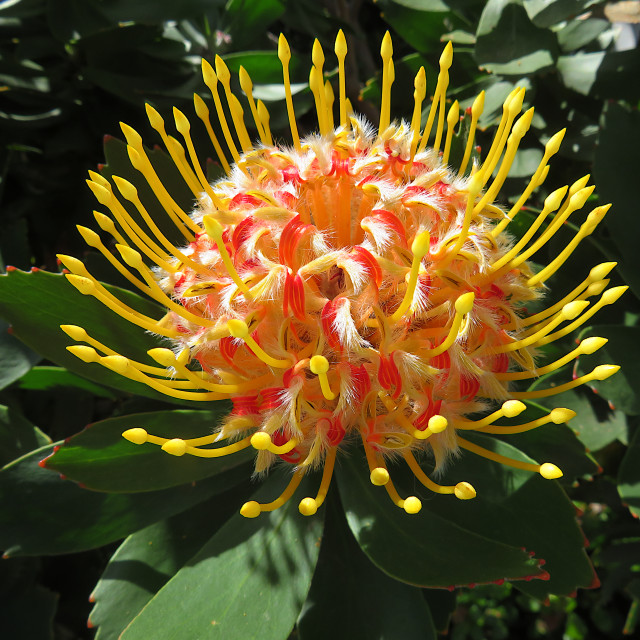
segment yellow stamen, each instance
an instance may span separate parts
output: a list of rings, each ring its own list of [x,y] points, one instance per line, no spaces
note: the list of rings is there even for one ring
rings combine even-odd
[[[264,143],[268,145],[273,145],[272,137],[269,124],[270,120],[270,115],[268,110],[262,100],[258,100],[257,105],[257,110],[262,126],[266,142]]]
[[[470,159],[475,140],[475,134],[479,118],[483,111],[485,98],[485,91],[483,90],[475,99],[472,106],[471,111],[472,118],[468,135],[464,155],[459,170],[459,175],[464,175],[465,172]]]
[[[248,518],[254,518],[260,515],[261,512],[268,512],[273,511],[284,505],[292,496],[298,487],[304,475],[304,470],[299,470],[294,473],[287,487],[277,499],[269,503],[261,504],[255,501],[250,501],[245,503],[240,510],[241,515]]]
[[[396,506],[404,510],[408,514],[413,515],[419,513],[422,507],[421,501],[416,496],[409,496],[403,500],[397,492],[391,480],[390,479],[384,486],[389,496]]]
[[[268,145],[269,143],[265,135],[261,119],[258,113],[255,101],[252,94],[253,85],[250,76],[244,67],[240,65],[239,74],[239,80],[241,88],[247,97],[252,115],[260,138],[263,144]]]
[[[382,40],[380,52],[383,62],[382,97],[381,102],[379,128],[378,128],[379,134],[383,134],[389,126],[390,122],[390,106],[391,88],[394,78],[393,79],[392,61],[393,49],[391,37],[388,30]]]
[[[344,127],[348,124],[347,115],[346,93],[345,60],[347,52],[347,43],[342,29],[340,29],[336,37],[334,51],[338,60],[339,88],[340,121],[340,125]]]
[[[564,321],[575,319],[590,303],[586,301],[575,301],[566,304],[556,316],[539,330],[523,339],[518,340],[496,347],[490,349],[490,353],[505,353],[521,349],[532,345],[541,346],[547,343],[543,341],[546,336]]]
[[[123,244],[127,244],[124,238],[117,230],[115,224],[112,219],[100,212],[94,210],[93,214],[96,221],[102,230],[110,234],[118,243]]]
[[[454,423],[453,428],[465,430],[476,430],[485,428],[499,418],[506,417],[510,418],[515,417],[527,409],[525,404],[516,400],[509,400],[504,402],[501,408],[480,420],[474,421],[461,420]]]
[[[423,356],[427,358],[431,358],[441,354],[448,350],[456,340],[464,317],[467,314],[472,310],[475,296],[473,292],[469,292],[458,297],[455,303],[455,315],[450,329],[446,339],[438,346],[432,349],[426,350],[422,352]]]
[[[378,457],[366,440],[365,434],[361,431],[362,442],[370,472],[370,482],[375,486],[385,486],[390,480],[389,474],[383,462]]]
[[[203,216],[203,223],[207,234],[213,239],[217,246],[225,267],[230,277],[244,295],[250,299],[251,295],[248,287],[240,278],[232,262],[222,237],[224,230],[222,226],[216,219],[209,215]]]
[[[415,439],[423,440],[428,438],[435,434],[440,433],[448,427],[448,421],[444,416],[437,414],[429,419],[426,429],[422,430],[415,429],[412,434]]]
[[[333,473],[337,449],[337,447],[330,447],[327,451],[324,463],[321,483],[317,494],[315,498],[307,497],[300,501],[299,510],[302,515],[309,516],[314,515],[325,500],[330,484]]]
[[[420,67],[420,69],[416,75],[414,81],[414,108],[412,116],[411,125],[412,138],[410,156],[410,160],[413,161],[417,148],[420,136],[422,104],[426,95],[426,75],[424,67]]]
[[[447,130],[442,160],[445,165],[448,161],[452,142],[454,129],[459,120],[459,104],[456,99],[450,108],[447,117]]]
[[[557,133],[546,143],[543,157],[524,191],[508,213],[504,220],[497,224],[490,234],[496,237],[502,233],[508,224],[510,224],[534,190],[544,182],[548,173],[548,160],[558,151],[567,129],[563,129]]]
[[[225,141],[233,159],[236,163],[239,159],[239,156],[237,148],[231,134],[225,114],[223,109],[218,90],[218,78],[215,71],[208,61],[202,58],[202,71],[204,82],[211,92],[214,102],[219,123],[221,127]]]
[[[557,408],[552,410],[549,414],[538,419],[520,425],[512,426],[500,426],[496,425],[488,426],[479,429],[482,433],[499,434],[504,435],[522,433],[534,429],[551,422],[555,424],[563,424],[575,417],[576,413],[570,409],[562,408]]]
[[[248,325],[243,320],[232,319],[227,322],[228,331],[233,337],[242,339],[256,356],[263,362],[269,366],[277,368],[287,369],[293,364],[291,360],[287,359],[277,359],[270,356],[259,346],[249,333]]]
[[[446,98],[446,93],[449,81],[449,76],[448,72],[453,60],[453,47],[451,42],[448,42],[444,49],[439,61],[440,69],[437,80],[436,88],[432,100],[427,120],[420,144],[418,148],[418,152],[422,152],[426,147],[435,117],[437,111],[440,110],[440,115],[439,120],[444,122],[444,106]],[[434,149],[438,150],[439,144],[439,139],[438,144],[434,145]],[[438,138],[438,134],[436,134],[436,139]]]
[[[416,477],[425,487],[434,492],[440,494],[454,494],[458,499],[465,500],[476,497],[476,492],[472,485],[466,482],[461,482],[456,485],[450,486],[443,486],[436,483],[429,478],[420,467],[412,453],[406,450],[403,455],[412,472]]]
[[[531,399],[547,397],[558,394],[594,380],[602,381],[615,374],[621,367],[617,365],[601,365],[594,368],[593,371],[570,382],[551,388],[541,390],[521,392],[512,392],[511,395],[516,398]]]
[[[570,333],[583,324],[603,307],[614,303],[621,297],[628,288],[628,286],[618,286],[605,291],[598,302],[568,326],[538,341],[536,346],[541,347],[562,337]]]
[[[285,94],[288,116],[292,138],[295,149],[299,151],[301,148],[296,119],[293,105],[289,73],[289,64],[291,57],[290,49],[287,41],[283,34],[280,34],[278,42],[278,57],[281,62],[283,70],[283,83],[285,90]]]
[[[560,469],[551,463],[544,463],[541,465],[525,462],[507,457],[484,448],[458,437],[457,442],[459,446],[480,456],[510,467],[533,472],[538,473],[547,479],[553,479],[561,477],[563,475]]]
[[[398,322],[405,314],[412,304],[417,283],[422,259],[428,254],[430,246],[430,236],[428,231],[424,231],[417,235],[412,244],[411,248],[413,255],[413,259],[409,278],[403,299],[399,307],[390,318],[393,323]]]
[[[579,346],[561,358],[543,367],[529,371],[498,373],[495,375],[498,380],[521,380],[536,377],[550,373],[560,368],[573,360],[579,356],[585,354],[592,354],[606,344],[608,340],[604,338],[596,337],[592,337],[582,340]]]
[[[210,118],[210,112],[205,102],[198,94],[194,94],[194,103],[196,114],[204,124],[211,141],[213,145],[219,160],[226,174],[229,174],[231,170],[228,162],[216,135],[215,134],[211,125]]]
[[[596,208],[589,214],[586,220],[580,227],[578,232],[570,242],[556,258],[538,273],[527,281],[527,286],[532,287],[546,280],[553,275],[568,258],[582,240],[587,236],[591,234],[596,227],[602,220],[610,208],[610,203]]]
[[[253,447],[257,450],[266,450],[276,455],[282,455],[291,452],[300,442],[295,438],[291,438],[289,441],[282,445],[277,445],[273,444],[271,437],[266,431],[258,431],[251,436],[250,440]]]
[[[329,362],[323,355],[314,355],[309,362],[309,367],[312,373],[316,374],[318,377],[323,395],[328,400],[334,400],[337,396],[332,390],[329,383],[327,373],[329,369]]]

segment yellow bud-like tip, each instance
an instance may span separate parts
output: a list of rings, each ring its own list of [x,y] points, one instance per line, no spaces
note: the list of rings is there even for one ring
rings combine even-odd
[[[585,292],[586,297],[592,297],[598,295],[603,292],[610,282],[609,278],[601,281],[590,284],[587,288]]]
[[[266,450],[270,447],[272,443],[272,439],[268,433],[262,431],[258,431],[251,436],[250,442],[252,447],[257,450]]]
[[[227,322],[227,327],[231,336],[235,338],[240,338],[242,339],[248,336],[249,332],[248,326],[244,321],[237,319],[232,319]]]
[[[422,503],[417,497],[413,496],[408,496],[404,501],[403,508],[407,514],[413,515],[419,513],[422,507]]]
[[[485,90],[482,90],[477,96],[474,100],[472,107],[472,117],[478,117],[482,112],[484,108],[485,96]]]
[[[313,65],[319,69],[323,66],[325,58],[323,52],[322,47],[317,37],[314,41],[312,48],[312,59]]]
[[[572,410],[565,408],[555,408],[550,412],[549,416],[551,420],[554,424],[563,424],[571,420],[576,416],[576,412]]]
[[[373,485],[378,486],[383,486],[387,484],[390,478],[387,470],[381,467],[377,467],[372,470],[370,474],[370,480]]]
[[[146,430],[142,428],[132,428],[123,432],[122,435],[125,439],[137,445],[141,445],[147,442],[148,438],[148,434]]]
[[[100,228],[114,235],[115,229],[115,225],[109,217],[102,213],[94,210],[93,213],[94,217]]]
[[[544,201],[544,209],[546,210],[553,211],[559,208],[563,198],[564,198],[568,190],[568,186],[565,185],[551,193]]]
[[[101,242],[99,235],[94,231],[86,227],[80,225],[76,225],[77,229],[82,236],[87,245],[94,247],[100,246]]]
[[[467,314],[472,310],[475,296],[474,292],[468,292],[458,297],[455,303],[455,308],[457,313],[462,314]]]
[[[411,246],[411,250],[415,257],[421,258],[425,256],[429,252],[430,246],[430,235],[428,231],[423,231],[415,237]]]
[[[563,475],[562,471],[555,465],[551,463],[545,463],[540,466],[539,472],[542,477],[546,479],[556,479],[562,477]]]
[[[228,68],[226,64],[222,58],[219,55],[215,55],[215,67],[218,78],[221,83],[225,84],[230,81],[230,73]]]
[[[607,305],[615,302],[626,292],[629,287],[627,286],[618,286],[610,289],[603,294],[601,299],[603,303]]]
[[[451,41],[448,41],[439,59],[439,63],[441,70],[447,69],[451,66],[453,59],[453,46]]]
[[[206,233],[213,239],[221,239],[224,231],[223,226],[214,218],[208,215],[203,217],[203,221]]]
[[[170,349],[164,348],[154,348],[147,351],[148,355],[154,360],[163,366],[168,367],[173,366],[176,360],[174,353]]]
[[[317,511],[317,504],[315,499],[308,497],[300,501],[299,506],[299,511],[302,515],[306,516],[310,516],[314,515]]]
[[[99,363],[121,375],[126,375],[127,372],[130,366],[129,360],[125,357],[120,355],[111,355],[99,358]]]
[[[125,263],[130,266],[137,269],[144,269],[144,263],[141,254],[134,249],[126,245],[116,244],[116,248],[120,254]]]
[[[591,354],[598,350],[605,345],[608,341],[608,339],[601,337],[590,337],[581,341],[579,346],[581,354]]]
[[[591,373],[591,378],[597,380],[601,381],[606,379],[610,377],[619,371],[620,367],[619,365],[600,365],[595,368]]]
[[[173,107],[173,112],[174,120],[176,125],[176,129],[182,134],[187,134],[190,130],[190,123],[188,119],[184,113],[180,111],[177,107]]]
[[[84,341],[89,337],[85,329],[76,325],[60,325],[60,328],[71,338],[76,341]]]
[[[581,208],[586,202],[589,197],[593,192],[595,188],[595,185],[591,185],[591,186],[580,189],[576,194],[572,195],[569,201],[569,206],[572,210],[576,210]]]
[[[467,500],[475,498],[477,494],[475,489],[470,483],[466,482],[459,482],[454,489],[454,494],[458,499],[463,500]]]
[[[615,266],[617,266],[617,262],[605,262],[607,263],[602,263],[593,267],[589,273],[588,281],[593,282],[602,280],[608,275]]]
[[[165,452],[178,457],[184,455],[186,451],[187,445],[185,441],[179,438],[175,438],[168,441],[163,444],[161,448]]]
[[[260,505],[255,501],[246,502],[241,508],[239,513],[246,518],[255,518],[259,516],[261,512]]]
[[[212,87],[217,84],[217,76],[213,68],[209,62],[203,58],[201,64],[202,72],[204,81],[207,86]]]
[[[483,172],[477,172],[471,177],[467,187],[470,196],[474,197],[480,192],[482,188],[484,183],[483,176]]]
[[[314,355],[310,360],[309,366],[312,373],[318,375],[327,373],[329,369],[329,362],[324,356],[320,355]]]
[[[118,189],[125,198],[130,201],[136,201],[138,195],[136,187],[131,183],[125,179],[118,176],[113,176],[113,179]]]
[[[516,417],[524,411],[526,410],[526,406],[523,402],[516,400],[509,400],[504,403],[501,408],[503,415],[508,418]]]
[[[75,356],[87,363],[93,363],[99,361],[100,357],[95,349],[91,347],[83,345],[73,345],[71,346],[67,346],[66,349]]]
[[[347,44],[345,36],[342,29],[340,29],[337,34],[335,41],[334,51],[336,55],[339,59],[344,59],[347,53]]]
[[[558,151],[563,139],[566,132],[566,128],[561,130],[549,139],[545,146],[546,155],[550,155],[554,154]]]
[[[198,94],[194,93],[193,97],[196,114],[200,119],[206,120],[209,114],[209,110],[204,100]]]
[[[569,320],[573,320],[589,305],[589,301],[574,301],[567,304],[563,307],[561,312],[564,319]]]
[[[150,123],[153,128],[158,131],[164,131],[164,121],[156,109],[146,102],[145,107],[146,113]]]
[[[434,415],[429,419],[428,424],[428,429],[433,433],[439,433],[443,431],[447,428],[448,424],[447,420],[444,416],[440,415]]]
[[[88,278],[81,276],[73,274],[65,274],[66,279],[81,293],[84,295],[91,295],[95,290],[95,286],[93,281]]]
[[[286,39],[284,35],[281,33],[278,40],[278,57],[284,65],[290,60],[291,56],[290,48]]]
[[[65,267],[70,270],[73,274],[80,275],[85,275],[87,272],[84,263],[78,259],[64,254],[56,254],[56,256]]]

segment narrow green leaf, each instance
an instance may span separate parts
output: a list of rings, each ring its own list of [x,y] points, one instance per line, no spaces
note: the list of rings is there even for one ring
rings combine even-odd
[[[217,458],[202,458],[190,455],[178,457],[166,453],[157,445],[146,443],[142,445],[133,444],[122,437],[123,431],[132,428],[144,428],[151,434],[159,437],[188,439],[210,434],[229,411],[229,403],[219,402],[216,411],[164,411],[113,418],[95,423],[63,444],[45,463],[46,468],[56,471],[97,491],[122,492],[156,491],[204,479],[210,476],[225,473],[229,479],[247,477],[246,465],[255,457],[255,451],[251,446],[239,452]]]
[[[247,519],[238,514],[232,517],[211,539],[157,594],[127,628],[122,635],[122,640],[174,640],[178,638],[223,638],[227,640],[282,640],[288,636],[305,601],[318,555],[322,530],[322,511],[308,519],[298,513],[296,497],[277,510],[263,514],[255,519]],[[278,495],[290,478],[290,473],[272,475],[254,498],[259,501],[270,501]],[[296,494],[309,495],[316,484],[305,482]]]
[[[39,355],[21,343],[21,342],[8,332],[10,326],[6,323],[0,320],[0,389],[3,389],[19,379],[31,369],[31,367],[41,359]]]
[[[47,366],[36,366],[26,373],[18,382],[18,388],[25,390],[36,391],[54,391],[63,388],[72,389],[76,392],[84,392],[103,398],[114,399],[118,397],[116,393],[100,385],[94,383],[61,367]]]
[[[478,532],[479,527],[472,522],[462,523],[455,511],[457,499],[452,496],[432,496],[426,491],[418,493],[426,497],[421,512],[415,515],[406,514],[392,503],[383,487],[375,487],[370,483],[368,469],[361,458],[354,456],[343,460],[336,470],[339,488],[349,525],[361,548],[378,567],[392,577],[417,586],[442,587],[507,579],[521,579],[542,574],[535,562],[521,548],[518,540],[503,543]],[[401,494],[403,485],[412,486],[416,485],[404,476],[405,482],[396,483]],[[438,502],[438,512],[431,507]],[[484,517],[492,519],[488,512]]]
[[[325,532],[316,569],[307,600],[298,622],[298,632],[301,640],[370,640],[376,638],[401,638],[405,640],[435,640],[437,636],[428,606],[420,590],[390,578],[371,563],[358,546],[347,524],[337,493],[332,493],[328,499]]]
[[[129,494],[111,494],[89,491],[38,465],[40,460],[51,454],[53,448],[48,445],[14,461],[0,470],[0,549],[5,549],[7,555],[46,555],[76,552],[101,546],[124,537],[158,520],[171,516],[228,488],[225,474],[197,483],[156,492]]]
[[[237,489],[200,504],[170,519],[159,522],[129,536],[112,556],[91,597],[95,604],[89,619],[92,627],[97,627],[96,640],[116,640],[132,620],[147,604],[151,599],[173,576],[210,538],[238,508],[249,494],[248,485],[244,485],[241,489]]]

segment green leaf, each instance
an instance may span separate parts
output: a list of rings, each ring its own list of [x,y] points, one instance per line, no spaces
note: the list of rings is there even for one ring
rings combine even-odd
[[[44,555],[76,552],[101,546],[122,538],[158,520],[171,516],[228,488],[225,473],[200,482],[161,491],[132,494],[108,494],[86,490],[54,473],[39,466],[38,462],[52,452],[52,447],[48,445],[14,461],[0,470],[0,545],[7,555]]]
[[[369,640],[375,638],[401,638],[405,640],[435,640],[437,636],[428,606],[420,590],[392,579],[375,567],[359,548],[348,527],[337,495],[333,493],[328,498],[325,532],[323,538],[318,562],[307,600],[298,622],[298,634],[302,640],[311,640],[331,638],[335,640]]]
[[[147,350],[161,345],[160,339],[151,335],[112,312],[94,297],[80,294],[62,275],[43,272],[28,273],[16,270],[0,276],[0,297],[3,301],[2,316],[12,324],[14,334],[28,346],[50,360],[96,382],[121,390],[167,401],[168,397],[154,391],[145,385],[125,378],[95,363],[85,363],[67,351],[65,347],[74,343],[60,328],[60,324],[74,324],[85,328],[91,336],[129,358],[155,365],[146,354]],[[105,285],[108,290],[129,306],[156,319],[162,317],[162,309],[156,305],[131,292]]]
[[[601,50],[597,52],[578,52],[572,55],[560,56],[558,59],[557,68],[561,78],[565,86],[583,95],[589,95],[595,83],[605,55]]]
[[[620,465],[618,476],[618,491],[622,499],[626,504],[630,510],[636,517],[640,517],[640,429],[638,429],[630,443],[623,459]]]
[[[504,466],[465,451],[439,481],[445,484],[454,484],[461,480],[471,482],[479,495],[471,501],[461,501],[452,496],[432,495],[426,489],[416,494],[423,499],[423,510],[415,516],[407,516],[390,502],[384,490],[370,485],[366,468],[357,471],[353,462],[341,466],[339,480],[348,521],[360,545],[373,561],[390,575],[408,582],[428,586],[442,586],[541,576],[548,578],[536,565],[537,560],[545,560],[550,579],[516,583],[517,588],[537,597],[543,598],[550,593],[566,595],[579,586],[590,586],[593,580],[593,571],[584,550],[584,538],[576,522],[573,505],[556,482],[545,480],[536,474]],[[532,460],[513,447],[494,438],[474,434],[467,437],[482,446],[503,455],[526,461]],[[391,474],[398,487],[417,486],[403,468],[393,468]],[[526,556],[521,548],[535,552],[535,560],[528,561],[515,551]]]
[[[534,24],[540,27],[549,27],[583,12],[589,5],[594,3],[590,0],[523,0],[524,7],[529,17]]]
[[[50,439],[39,429],[30,423],[16,408],[0,405],[0,466],[5,464],[33,450],[51,443]]]
[[[616,374],[605,380],[589,382],[589,386],[610,403],[612,407],[631,415],[640,415],[640,397],[637,392],[637,382],[640,378],[640,327],[629,327],[617,325],[594,325],[584,330],[581,335],[594,335],[608,338],[608,343],[594,354],[580,356],[577,363],[577,375],[583,375],[592,371],[595,366],[603,363],[615,365],[620,365],[621,369]]]
[[[17,385],[21,390],[40,391],[52,391],[60,389],[72,389],[76,392],[84,392],[99,397],[111,399],[115,399],[118,395],[110,390],[100,385],[94,383],[61,367],[47,366],[35,366],[19,380]]]
[[[580,48],[588,44],[597,38],[612,26],[608,20],[598,18],[574,19],[557,32],[558,40],[561,50],[566,53]]]
[[[270,25],[279,19],[285,11],[285,6],[281,0],[229,0],[225,8],[225,17],[227,24],[227,30],[230,35],[235,49],[243,49],[254,44],[256,40],[264,37]]]
[[[12,335],[8,332],[9,328],[7,323],[0,321],[0,389],[5,388],[20,378],[31,369],[31,367],[41,359],[38,355],[24,345]]]
[[[489,0],[481,15],[476,34],[475,56],[479,66],[491,72],[509,75],[531,74],[552,67],[558,52],[556,38],[552,32],[536,27],[530,20],[520,0]]]
[[[217,410],[207,411],[165,411],[139,414],[109,419],[95,423],[67,441],[44,463],[46,468],[56,471],[97,491],[124,492],[156,491],[203,479],[216,474],[227,473],[228,479],[247,477],[246,465],[255,457],[255,451],[251,446],[242,451],[221,457],[210,459],[187,455],[177,457],[163,452],[159,446],[148,443],[137,445],[127,441],[122,436],[123,431],[132,428],[144,428],[154,436],[186,439],[211,434],[230,410],[229,403],[219,401]]]
[[[278,640],[288,637],[306,597],[317,560],[322,532],[322,511],[310,518],[299,515],[297,507],[298,501],[294,498],[278,509],[254,519],[247,519],[238,514],[234,515],[158,593],[124,631],[121,640],[174,640],[178,638],[206,638]],[[290,478],[288,473],[271,475],[254,499],[269,501],[276,497]],[[303,480],[303,487],[297,492],[301,495],[309,495],[313,489]],[[176,603],[180,609],[180,615],[175,615]]]
[[[597,189],[602,202],[611,202],[614,206],[605,219],[605,225],[622,258],[619,267],[626,281],[632,288],[636,296],[640,297],[640,253],[637,248],[637,234],[629,232],[637,227],[637,198],[634,187],[627,176],[640,175],[640,113],[623,105],[615,103],[606,103],[601,118],[601,131],[598,145],[596,149],[594,172]]]
[[[159,522],[129,536],[111,558],[91,596],[95,604],[89,619],[92,627],[97,627],[96,640],[116,640],[132,620],[187,561],[195,554],[238,508],[248,494],[246,485],[241,491],[235,490],[217,498],[200,504],[172,518]]]
[[[341,496],[349,525],[360,546],[373,563],[393,578],[418,586],[439,587],[509,579],[521,579],[542,574],[534,562],[519,546],[519,540],[512,541],[514,546],[497,541],[478,533],[475,524],[463,526],[448,511],[441,515],[432,508],[434,502],[450,505],[458,501],[452,496],[428,496],[419,514],[407,515],[392,503],[382,487],[374,487],[369,480],[369,472],[361,457],[353,456],[343,461],[336,471]],[[396,483],[402,496],[402,483]],[[406,480],[407,486],[414,486],[413,482]]]

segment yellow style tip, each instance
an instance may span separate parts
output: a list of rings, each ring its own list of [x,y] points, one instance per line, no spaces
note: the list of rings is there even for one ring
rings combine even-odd
[[[440,69],[444,70],[448,69],[451,65],[453,60],[453,45],[451,41],[448,41],[440,57],[439,61]]]
[[[608,341],[608,339],[601,337],[590,337],[581,341],[579,348],[581,354],[592,354],[604,346]]]
[[[179,457],[185,454],[187,446],[186,442],[183,439],[175,438],[170,440],[169,440],[162,445],[161,449],[167,453],[171,455]]]
[[[404,501],[403,508],[407,514],[414,515],[420,512],[422,505],[421,501],[417,497],[413,496],[408,496]]]
[[[249,75],[245,68],[241,65],[238,72],[239,80],[241,88],[246,95],[251,92],[253,86]]]
[[[447,420],[444,416],[440,415],[434,415],[429,419],[428,424],[428,430],[435,434],[439,433],[443,431],[447,428],[448,424]]]
[[[119,176],[114,175],[113,178],[115,184],[120,192],[127,200],[132,201],[136,199],[138,193],[136,187],[132,183],[125,179]]]
[[[93,230],[88,228],[81,225],[76,225],[76,227],[79,232],[88,246],[96,247],[100,245],[101,241],[99,235]]]
[[[285,65],[289,61],[291,57],[291,53],[289,45],[283,33],[281,33],[278,40],[278,57]]]
[[[567,184],[551,193],[544,201],[544,209],[548,209],[549,211],[553,211],[559,208],[564,197],[569,189]]]
[[[251,436],[250,442],[252,447],[257,450],[268,450],[272,444],[272,440],[269,434],[262,431],[258,431]]]
[[[557,479],[563,476],[563,472],[555,465],[551,463],[543,463],[540,467],[539,472],[542,477],[546,479]]]
[[[120,254],[125,263],[129,266],[136,269],[140,270],[145,269],[141,254],[134,249],[126,245],[116,244],[116,248]]]
[[[429,252],[430,246],[430,236],[429,232],[425,230],[418,234],[413,241],[411,246],[411,250],[415,257],[422,259]]]
[[[217,76],[211,64],[207,60],[203,58],[201,62],[202,74],[206,85],[211,87],[216,85],[218,80]]]
[[[475,297],[475,294],[472,292],[468,292],[458,297],[455,303],[456,312],[463,315],[468,313],[472,310]]]
[[[526,410],[526,406],[523,402],[516,400],[509,400],[504,403],[501,408],[503,415],[508,418],[516,417]]]
[[[128,441],[137,445],[142,445],[148,441],[148,434],[146,430],[142,428],[132,428],[123,432],[122,435]]]
[[[246,518],[255,518],[259,516],[261,512],[260,504],[255,501],[246,502],[241,508],[239,513]]]
[[[370,480],[373,485],[378,486],[382,486],[386,485],[389,481],[390,477],[388,472],[385,468],[381,467],[377,467],[372,470],[370,474]]]
[[[454,494],[458,499],[463,500],[469,500],[475,498],[477,494],[475,489],[470,483],[466,482],[459,482],[454,489]]]
[[[217,240],[221,239],[224,231],[224,229],[220,222],[216,220],[216,219],[209,215],[205,215],[203,218],[204,227],[206,232],[212,239]]]
[[[620,365],[601,365],[596,367],[595,367],[591,374],[591,379],[602,381],[612,376],[620,370]]]
[[[89,337],[85,329],[79,326],[75,325],[60,325],[60,327],[68,336],[74,340],[79,342],[84,341]]]
[[[612,304],[618,300],[628,289],[628,286],[624,285],[625,286],[620,286],[614,287],[604,292],[601,299],[603,304],[607,305]]]
[[[81,276],[73,274],[65,274],[66,279],[81,293],[84,295],[89,295],[93,294],[95,290],[95,286],[92,280],[88,278]]]
[[[227,322],[227,327],[229,332],[232,337],[242,339],[246,338],[249,334],[249,330],[247,325],[244,321],[237,319],[232,319]]]
[[[215,57],[215,68],[218,78],[221,83],[225,84],[230,81],[231,76],[228,68],[226,64],[222,58],[218,54]]]
[[[553,135],[545,145],[545,150],[548,155],[552,155],[556,153],[559,149],[561,145],[563,139],[566,132],[566,127]]]
[[[565,320],[572,320],[576,318],[585,308],[589,306],[589,301],[573,301],[563,306],[561,313]]]
[[[321,69],[324,63],[325,59],[321,44],[317,38],[314,41],[312,48],[312,61],[315,67]]]
[[[300,501],[299,506],[299,511],[302,515],[306,516],[310,516],[314,515],[317,511],[317,503],[315,499],[308,497]]]
[[[554,424],[563,424],[571,420],[576,416],[576,412],[572,410],[565,408],[555,408],[550,412],[549,416],[551,420]]]
[[[100,361],[100,357],[95,349],[91,347],[83,345],[73,345],[65,347],[67,348],[65,349],[86,363],[92,363]]]
[[[389,31],[386,31],[381,43],[380,54],[382,58],[386,61],[392,57],[393,53],[392,39]]]
[[[589,282],[594,282],[602,280],[617,266],[617,262],[606,262],[597,265],[590,270],[588,278]]]
[[[165,367],[170,367],[174,365],[176,361],[175,355],[170,349],[164,348],[154,348],[147,351],[148,355],[155,361]]]
[[[336,55],[339,59],[345,59],[347,52],[347,45],[346,38],[342,29],[340,29],[337,34],[335,41],[334,51]]]
[[[112,355],[108,356],[100,357],[99,361],[102,365],[121,375],[126,376],[127,373],[131,365],[129,361],[126,357],[119,355]]]
[[[164,131],[164,121],[158,111],[148,103],[145,103],[145,108],[148,119],[152,127],[153,128],[158,131]]]
[[[120,127],[125,138],[128,144],[135,147],[138,146],[142,146],[142,139],[139,133],[134,129],[130,126],[123,122],[120,122]]]
[[[309,365],[311,372],[317,375],[326,374],[329,369],[329,362],[324,356],[320,355],[314,355],[310,360]]]

